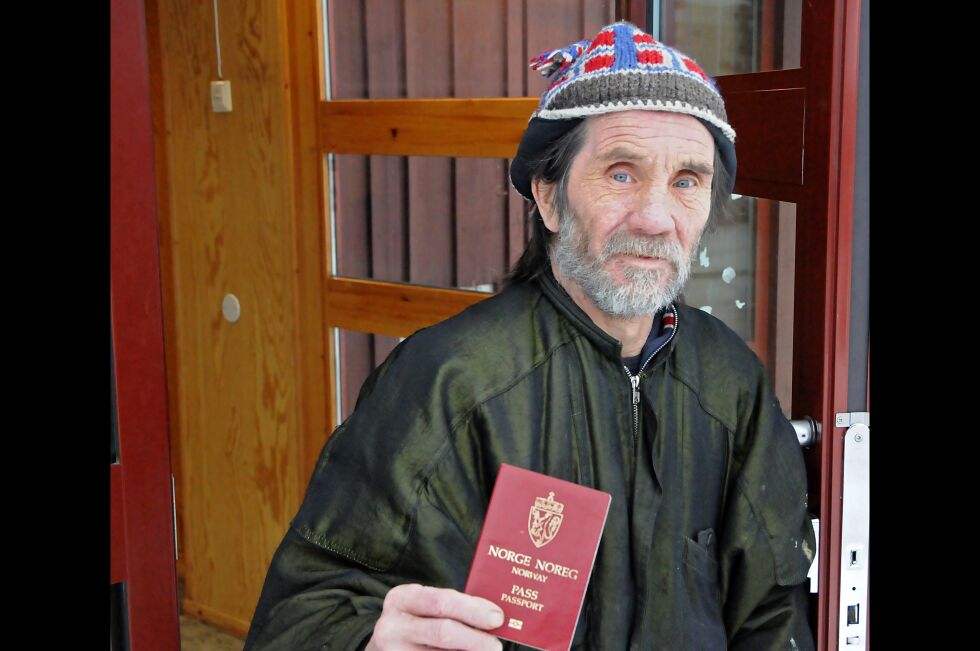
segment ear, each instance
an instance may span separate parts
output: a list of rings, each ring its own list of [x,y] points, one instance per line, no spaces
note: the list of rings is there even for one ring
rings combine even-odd
[[[547,229],[554,233],[558,233],[558,216],[554,204],[554,196],[556,185],[545,182],[540,176],[531,181],[531,189],[540,214],[544,224]]]

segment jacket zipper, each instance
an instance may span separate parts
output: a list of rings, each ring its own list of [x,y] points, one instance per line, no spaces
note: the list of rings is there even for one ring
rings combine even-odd
[[[632,393],[633,427],[633,433],[634,441],[638,439],[638,405],[640,400],[639,385],[641,376],[643,372],[650,360],[671,341],[676,332],[679,319],[676,309],[671,305],[672,312],[674,316],[674,327],[668,338],[653,353],[652,352],[642,364],[636,376],[634,376],[626,365],[622,365],[628,377],[631,385]]]

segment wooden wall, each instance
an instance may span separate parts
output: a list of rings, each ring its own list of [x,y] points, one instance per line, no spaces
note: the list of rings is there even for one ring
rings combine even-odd
[[[314,133],[315,93],[297,106],[294,83],[316,93],[315,67],[308,63],[315,47],[314,6],[252,0],[219,3],[223,77],[232,81],[233,113],[212,113],[208,83],[217,78],[213,3],[188,0],[147,0],[147,24],[151,50],[159,196],[172,454],[175,471],[178,530],[178,573],[183,584],[182,608],[244,637],[272,555],[299,504],[310,470],[310,451],[325,442],[329,408],[322,320],[322,229],[316,192],[319,170],[315,148],[303,149],[303,133]],[[222,317],[222,298],[232,292],[241,302],[241,320],[231,324]],[[291,30],[304,30],[289,45]]]

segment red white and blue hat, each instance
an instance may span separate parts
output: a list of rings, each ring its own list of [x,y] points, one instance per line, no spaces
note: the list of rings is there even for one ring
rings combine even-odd
[[[714,138],[722,163],[729,174],[728,194],[733,190],[736,170],[735,132],[728,122],[723,100],[715,83],[692,58],[656,40],[629,22],[621,21],[602,28],[592,40],[584,40],[562,48],[545,52],[532,59],[529,67],[552,79],[530,121],[510,167],[511,182],[522,196],[533,202],[528,165],[558,138],[589,116],[631,110],[654,110],[688,114],[702,122]]]

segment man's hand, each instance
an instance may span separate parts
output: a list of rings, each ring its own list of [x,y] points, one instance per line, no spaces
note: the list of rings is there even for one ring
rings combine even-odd
[[[410,650],[430,648],[470,651],[501,651],[502,645],[496,637],[481,630],[499,627],[504,622],[504,615],[499,607],[486,599],[464,594],[454,590],[426,587],[416,584],[394,586],[386,595],[381,616],[365,651]]]

